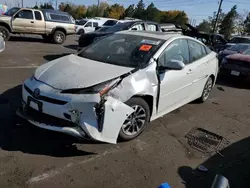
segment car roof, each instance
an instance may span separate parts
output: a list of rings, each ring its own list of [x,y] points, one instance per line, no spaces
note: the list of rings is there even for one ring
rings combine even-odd
[[[162,39],[167,40],[175,36],[183,36],[183,35],[177,32],[163,32],[147,31],[139,31],[128,30],[124,31],[117,32],[119,33],[126,34],[135,35],[149,37],[157,39]],[[193,39],[194,38],[188,37],[189,38]]]

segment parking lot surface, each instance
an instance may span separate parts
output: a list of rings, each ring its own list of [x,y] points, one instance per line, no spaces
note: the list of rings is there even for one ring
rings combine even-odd
[[[26,78],[30,77],[38,66],[49,61],[67,54],[76,52],[77,36],[69,36],[65,44],[59,45],[45,43],[39,36],[30,38],[26,37],[14,37],[6,43],[6,50],[0,54],[0,149],[0,187],[33,188],[51,187],[55,188],[78,187],[90,188],[97,187],[109,188],[113,187],[126,188],[155,188],[165,181],[173,187],[183,188],[210,187],[214,176],[218,173],[225,175],[233,186],[244,187],[249,187],[250,141],[249,137],[250,133],[250,85],[235,78],[227,78],[219,79],[213,90],[209,100],[203,104],[191,103],[151,123],[143,134],[133,141],[121,143],[115,145],[88,141],[80,141],[69,136],[40,129],[16,117],[15,110],[19,106],[21,95],[21,84]],[[198,151],[190,147],[185,136],[193,127],[200,127],[226,138],[230,143],[221,151],[216,153],[212,156]],[[203,173],[195,170],[198,165],[204,165],[209,170]]]

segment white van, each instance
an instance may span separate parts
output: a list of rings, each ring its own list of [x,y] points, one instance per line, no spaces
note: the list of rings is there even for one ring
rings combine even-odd
[[[102,26],[104,24],[105,20],[89,19],[84,19],[82,20],[77,23],[76,24],[76,33],[78,34],[82,34],[91,32],[95,31],[95,28],[99,26]]]

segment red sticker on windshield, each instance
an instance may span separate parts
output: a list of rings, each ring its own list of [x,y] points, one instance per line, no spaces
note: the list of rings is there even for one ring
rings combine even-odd
[[[142,51],[149,51],[152,47],[152,45],[142,45],[139,50]]]

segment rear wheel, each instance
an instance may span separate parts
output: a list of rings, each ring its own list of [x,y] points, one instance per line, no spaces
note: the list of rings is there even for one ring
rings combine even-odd
[[[132,98],[127,101],[126,104],[133,108],[135,110],[125,121],[122,126],[119,134],[119,138],[124,141],[132,140],[133,139],[140,135],[145,129],[147,124],[148,124],[150,116],[150,110],[148,105],[144,99],[137,97],[134,98]]]
[[[202,95],[198,100],[198,101],[202,103],[206,101],[208,99],[213,86],[213,79],[210,77],[209,77],[205,85],[203,90]]]
[[[6,27],[2,26],[0,26],[0,36],[2,36],[5,41],[8,41],[10,38],[10,32]]]
[[[55,31],[53,37],[53,39],[56,44],[60,44],[64,43],[64,42],[66,38],[65,34],[61,31]]]
[[[79,32],[80,35],[83,35],[85,33],[84,29],[80,29]]]

